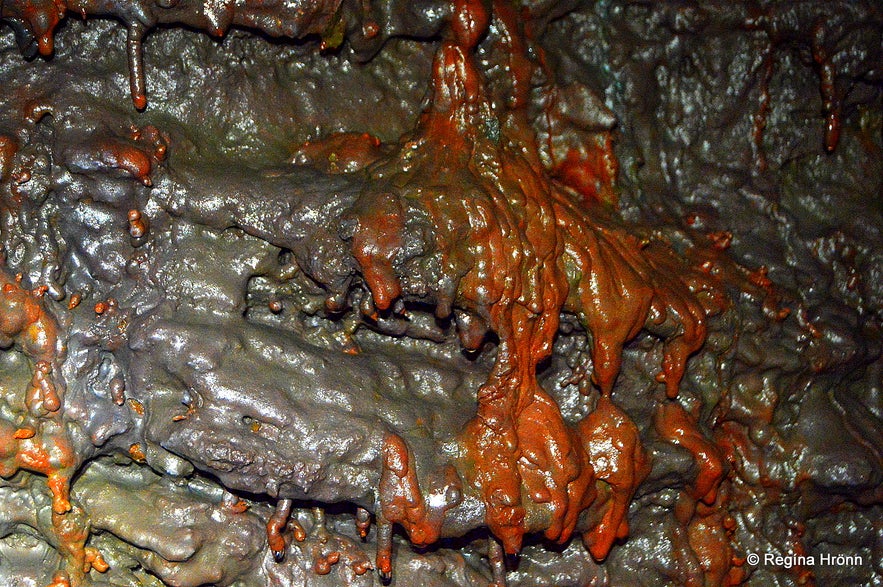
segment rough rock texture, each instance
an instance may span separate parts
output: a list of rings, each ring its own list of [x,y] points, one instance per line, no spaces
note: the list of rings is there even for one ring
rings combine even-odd
[[[883,13],[874,2],[479,2],[339,2],[7,0],[0,2],[0,233],[5,258],[0,284],[0,584],[18,586],[374,585],[391,575],[397,585],[606,585],[883,585],[883,205]],[[748,553],[801,557],[776,564],[751,563]],[[823,564],[822,555],[854,557],[848,565]]]

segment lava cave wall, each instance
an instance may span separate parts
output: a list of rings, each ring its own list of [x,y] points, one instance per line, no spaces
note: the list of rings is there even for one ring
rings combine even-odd
[[[0,6],[0,187],[4,254],[0,394],[0,580],[3,585],[377,585],[377,526],[361,542],[356,507],[383,513],[384,491],[404,491],[411,477],[390,478],[396,457],[418,476],[426,504],[442,503],[444,539],[428,549],[412,549],[438,512],[397,520],[393,565],[395,585],[484,585],[491,580],[483,493],[448,482],[450,463],[463,476],[463,435],[476,413],[476,396],[495,371],[501,337],[480,337],[477,351],[463,351],[479,311],[436,322],[430,297],[411,303],[407,322],[375,310],[379,290],[359,282],[370,265],[351,254],[353,218],[364,220],[366,193],[395,212],[394,192],[406,203],[452,179],[409,174],[403,152],[430,139],[444,121],[440,94],[459,86],[438,82],[438,54],[474,64],[486,92],[457,114],[474,123],[458,131],[480,156],[509,165],[521,160],[493,142],[497,134],[516,137],[518,113],[534,137],[539,181],[570,187],[610,260],[642,246],[674,251],[683,275],[703,266],[729,301],[708,317],[704,345],[690,358],[675,401],[656,375],[684,321],[628,337],[612,391],[599,398],[589,329],[567,308],[537,379],[571,431],[592,422],[588,453],[617,436],[614,413],[633,425],[647,459],[643,480],[628,498],[628,532],[601,558],[575,538],[560,546],[541,537],[549,510],[528,507],[527,520],[536,526],[506,574],[507,585],[875,585],[883,583],[883,398],[881,311],[883,307],[883,12],[874,2],[526,2],[515,19],[532,71],[523,94],[509,87],[517,73],[504,2],[485,3],[496,17],[481,42],[449,22],[468,2],[311,3],[307,16],[294,12],[297,2],[253,3],[68,2],[69,13],[43,37],[28,5],[50,14],[53,3],[5,0]],[[296,498],[282,563],[274,562],[264,529],[278,498]],[[856,555],[856,565],[751,565],[747,553]],[[584,510],[576,530],[600,527],[612,484],[595,457],[597,497]],[[402,250],[418,250],[436,227],[413,204]],[[133,38],[142,52],[146,107],[140,110],[141,82],[131,82]],[[402,289],[413,294],[434,267],[414,263]],[[708,462],[719,464],[712,493],[697,490],[710,475]],[[72,509],[65,512],[62,487],[70,480]],[[454,174],[477,192],[486,184]],[[142,15],[163,14],[150,28]],[[341,309],[328,304],[341,288]]]

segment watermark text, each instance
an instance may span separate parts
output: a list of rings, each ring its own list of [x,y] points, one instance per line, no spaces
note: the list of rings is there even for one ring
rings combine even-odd
[[[828,566],[860,566],[864,564],[863,556],[859,555],[849,555],[826,553],[815,555],[784,555],[772,553],[751,553],[746,556],[746,561],[753,566],[761,565],[782,567],[788,569],[796,566],[805,567]]]

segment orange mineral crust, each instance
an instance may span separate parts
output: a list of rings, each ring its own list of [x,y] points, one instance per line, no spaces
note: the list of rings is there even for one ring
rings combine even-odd
[[[593,473],[586,450],[536,380],[537,366],[549,357],[563,309],[576,314],[592,340],[593,379],[607,397],[619,372],[622,347],[646,326],[666,340],[659,381],[664,381],[669,398],[676,396],[687,358],[704,343],[706,314],[722,311],[725,303],[720,284],[676,258],[663,242],[643,242],[618,226],[606,210],[583,208],[575,195],[552,182],[540,164],[535,142],[526,125],[524,107],[497,114],[470,51],[471,36],[454,28],[451,41],[442,44],[432,64],[432,102],[398,153],[374,165],[369,172],[383,188],[364,192],[357,202],[353,252],[378,310],[387,311],[398,297],[420,294],[434,302],[438,318],[447,318],[454,307],[478,316],[500,340],[492,375],[478,392],[478,414],[461,435],[467,479],[485,501],[487,525],[510,554],[518,551],[528,525],[522,493],[535,503],[547,504],[552,517],[545,536],[566,542],[575,527],[579,512],[592,503]],[[408,291],[394,265],[403,255],[406,216],[425,216],[434,236],[433,249],[423,254],[437,259],[447,287],[429,292]],[[480,4],[462,4],[455,11],[485,10]],[[486,19],[480,14],[457,17],[472,24]],[[616,516],[621,518],[624,505],[619,496]],[[620,489],[628,496],[635,489]],[[490,137],[487,127],[498,129]]]

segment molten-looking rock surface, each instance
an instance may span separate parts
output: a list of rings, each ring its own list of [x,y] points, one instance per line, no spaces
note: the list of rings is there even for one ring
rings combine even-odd
[[[396,585],[710,585],[875,584],[883,580],[881,381],[883,101],[883,13],[871,2],[700,3],[439,1],[399,2],[5,0],[0,5],[0,347],[0,583],[16,585],[367,585],[394,580]],[[788,557],[788,563],[754,563],[748,553]],[[821,564],[828,555],[847,557],[848,565]]]

